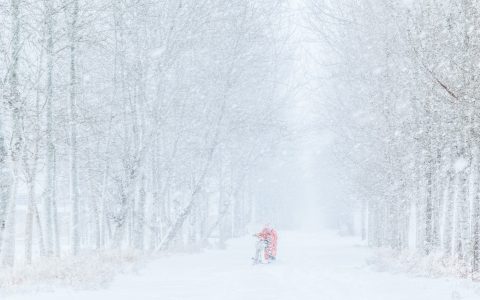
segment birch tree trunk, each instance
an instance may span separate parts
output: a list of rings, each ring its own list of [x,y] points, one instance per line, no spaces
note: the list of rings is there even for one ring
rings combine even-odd
[[[11,191],[11,186],[12,182],[11,177],[11,172],[8,165],[8,154],[6,148],[4,134],[4,121],[3,114],[0,114],[0,255],[3,248],[4,234],[6,225],[7,213],[7,207]]]
[[[46,171],[46,177],[44,205],[45,236],[46,248],[46,254],[49,256],[53,255],[54,241],[54,227],[52,202],[54,202],[54,190],[55,186],[54,167],[54,153],[55,151],[53,129],[53,83],[52,79],[53,73],[53,62],[54,58],[53,47],[53,14],[54,16],[52,0],[44,0],[44,5],[46,13],[46,29],[47,33],[46,56],[47,61],[46,70],[46,91],[45,98],[46,116]]]
[[[459,191],[457,195],[456,214],[456,219],[455,230],[456,234],[455,241],[455,251],[457,258],[461,260],[465,259],[468,249],[468,235],[469,219],[468,182],[468,169],[466,165],[459,172]],[[465,143],[464,139],[467,138],[463,134],[460,147],[459,160],[463,163],[467,163]]]
[[[25,224],[25,259],[27,264],[31,264],[32,260],[32,252],[33,230],[33,221],[36,203],[35,202],[35,183],[33,179],[29,179],[28,184],[28,202],[26,219]]]
[[[77,30],[77,25],[79,10],[79,5],[78,0],[73,0],[73,8],[71,13],[70,36],[70,86],[69,107],[70,129],[70,199],[72,207],[71,214],[72,229],[71,242],[71,254],[76,255],[79,253],[80,247],[79,199],[78,184],[77,156],[78,149],[77,142],[77,116],[76,105],[77,98],[76,91],[77,83],[76,64]]]
[[[472,255],[471,270],[471,274],[474,279],[478,279],[480,274],[480,212],[480,190],[478,187],[478,182],[480,179],[480,164],[478,160],[479,156],[478,149],[477,150],[477,160],[475,169],[477,177],[476,178],[476,187],[475,194],[472,205],[472,222],[471,229],[472,227],[471,238]]]
[[[454,214],[454,210],[455,188],[454,184],[455,182],[455,175],[452,169],[453,167],[453,163],[452,161],[447,172],[447,180],[445,188],[445,208],[443,220],[443,250],[446,256],[450,256],[452,253],[453,230]],[[453,159],[453,153],[450,153]]]
[[[21,117],[22,107],[19,90],[18,81],[18,65],[20,50],[20,21],[19,0],[11,0],[11,12],[12,28],[11,53],[12,67],[10,73],[10,79],[9,81],[11,93],[8,102],[11,113],[12,129],[12,136],[10,148],[10,158],[12,166],[13,176],[13,185],[8,202],[7,209],[6,223],[5,228],[6,232],[2,250],[2,265],[7,266],[13,266],[15,259],[15,243],[16,223],[15,219],[16,209],[16,201],[19,178],[19,160],[21,157],[22,146],[21,125]]]

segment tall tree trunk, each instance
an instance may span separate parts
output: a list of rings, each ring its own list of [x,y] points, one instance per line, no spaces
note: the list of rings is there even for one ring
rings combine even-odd
[[[21,156],[22,147],[21,122],[22,105],[19,92],[18,79],[18,66],[20,47],[20,27],[19,0],[11,0],[12,37],[11,44],[11,55],[12,65],[10,73],[10,96],[8,102],[11,113],[12,129],[12,136],[10,148],[10,158],[12,166],[13,176],[13,187],[11,191],[7,206],[7,211],[5,229],[5,240],[2,245],[2,264],[6,266],[13,266],[15,259],[15,231],[16,223],[15,221],[17,192],[20,174],[19,173],[19,159]]]
[[[472,231],[471,235],[472,251],[472,255],[471,272],[473,278],[478,279],[479,274],[480,270],[480,192],[479,183],[480,177],[479,156],[478,149],[476,149],[477,157],[476,165],[475,172],[476,170],[475,195],[473,200],[472,209]]]
[[[452,253],[453,247],[452,249],[454,218],[455,180],[455,175],[452,169],[453,167],[453,161],[447,172],[447,181],[445,187],[445,206],[445,210],[443,216],[443,250],[446,256],[450,256]],[[452,158],[455,156],[451,153]]]
[[[11,191],[12,178],[11,174],[10,169],[7,162],[8,158],[8,154],[6,148],[3,129],[4,127],[4,120],[3,115],[0,115],[0,254],[3,247],[4,235],[6,225],[7,213],[7,208]]]
[[[70,86],[69,107],[70,129],[70,199],[72,207],[71,216],[72,227],[71,244],[71,252],[73,255],[77,255],[80,249],[79,202],[78,181],[77,158],[77,123],[76,101],[77,101],[76,92],[77,81],[76,66],[77,25],[79,10],[79,5],[78,0],[73,0],[72,6],[73,5],[71,17],[70,32]]]
[[[459,171],[459,188],[459,192],[457,193],[456,214],[456,219],[455,230],[456,234],[455,241],[455,252],[458,259],[466,259],[468,248],[469,214],[468,185],[469,184],[468,177],[468,166]],[[459,159],[463,162],[467,163],[467,153],[465,141],[466,138],[463,134],[460,144],[460,148]]]
[[[33,223],[36,211],[37,211],[35,193],[35,177],[34,175],[30,177],[27,183],[28,189],[28,202],[26,219],[25,224],[25,259],[27,264],[30,264],[32,261],[32,255],[33,233]],[[40,249],[44,248],[43,247],[43,235],[41,231],[41,227],[38,228],[38,233],[40,240]],[[39,251],[43,253],[43,250]],[[36,172],[35,170],[31,172]]]
[[[56,193],[57,193],[57,189],[56,185],[57,181],[57,158],[55,150],[53,153],[52,170],[51,169],[52,175],[52,196],[51,207],[52,211],[51,213],[53,229],[54,238],[55,256],[60,257],[61,253],[60,235],[60,231],[58,215],[58,209]]]
[[[139,195],[139,199],[137,205],[136,219],[135,240],[135,248],[140,250],[144,250],[144,243],[145,221],[145,215],[146,193],[146,176],[143,169],[142,171],[141,169],[140,182]]]
[[[46,141],[47,145],[46,156],[46,179],[45,190],[44,209],[46,253],[50,257],[53,253],[54,235],[52,206],[55,180],[54,175],[54,155],[55,149],[53,131],[53,81],[52,83],[54,54],[53,47],[53,18],[54,14],[52,5],[52,0],[44,0],[44,4],[46,13],[46,28],[47,34],[46,55],[47,57],[45,107],[46,105]]]
[[[432,162],[429,154],[429,160],[428,158],[426,169],[427,167],[426,180],[427,178],[426,187],[426,191],[425,214],[425,231],[424,252],[426,255],[430,254],[433,249],[433,219],[434,215],[433,208],[434,210],[433,187],[433,170]]]

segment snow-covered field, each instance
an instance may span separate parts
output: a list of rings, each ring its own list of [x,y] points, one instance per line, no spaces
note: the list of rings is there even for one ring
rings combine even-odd
[[[16,294],[1,298],[11,300],[85,300],[105,300],[109,299],[122,300],[146,300],[150,299],[167,300],[192,299],[225,300],[246,299],[254,300],[285,299],[380,300],[447,300],[458,299],[469,300],[480,299],[480,285],[464,280],[440,278],[436,279],[417,277],[406,274],[393,274],[386,272],[377,272],[374,267],[368,265],[367,260],[373,253],[355,239],[338,237],[332,233],[327,231],[319,233],[280,232],[279,251],[279,260],[274,264],[252,266],[249,260],[253,250],[253,238],[244,238],[231,241],[226,250],[211,250],[196,254],[178,254],[153,260],[144,268],[134,274],[119,275],[107,288],[99,290],[82,290],[58,289],[52,292]]]

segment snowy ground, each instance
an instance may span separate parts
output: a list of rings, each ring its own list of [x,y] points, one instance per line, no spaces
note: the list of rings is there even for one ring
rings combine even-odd
[[[137,274],[121,275],[109,286],[105,290],[85,291],[76,291],[63,289],[48,293],[12,295],[7,297],[8,300],[85,300],[104,300],[108,299],[123,300],[159,300],[202,299],[215,300],[256,299],[260,300],[303,299],[348,300],[353,299],[388,300],[434,300],[467,300],[480,299],[480,285],[461,280],[451,279],[432,279],[417,277],[405,274],[393,274],[386,272],[376,272],[373,267],[367,265],[366,260],[371,254],[370,250],[357,244],[356,240],[337,237],[329,232],[316,233],[280,232],[279,249],[279,259],[275,264],[251,266],[249,259],[253,250],[253,238],[244,238],[230,242],[227,250],[207,251],[203,253],[175,255],[154,260]]]

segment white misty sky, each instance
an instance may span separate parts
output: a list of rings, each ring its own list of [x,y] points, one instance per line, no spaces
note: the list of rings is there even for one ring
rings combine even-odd
[[[320,110],[316,85],[316,75],[317,71],[314,58],[315,52],[315,44],[310,42],[309,34],[304,17],[303,1],[292,0],[291,26],[293,34],[292,40],[295,50],[291,75],[286,81],[294,95],[288,109],[287,113],[291,136],[281,147],[279,151],[279,156],[266,161],[268,166],[261,176],[263,189],[259,192],[260,197],[267,197],[279,203],[285,210],[284,218],[279,225],[301,227],[305,229],[318,229],[323,223],[322,210],[322,202],[332,192],[326,187],[330,186],[328,179],[328,172],[321,167],[323,150],[327,147],[332,137],[328,132],[323,132],[318,120],[318,114]]]

